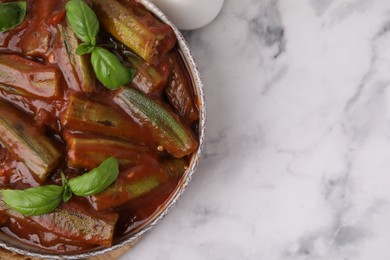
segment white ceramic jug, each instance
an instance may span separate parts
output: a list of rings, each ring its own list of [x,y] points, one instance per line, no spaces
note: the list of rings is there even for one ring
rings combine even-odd
[[[186,30],[190,30],[197,29],[206,25],[216,18],[218,14],[222,8],[224,0],[152,0],[173,22],[179,29]]]

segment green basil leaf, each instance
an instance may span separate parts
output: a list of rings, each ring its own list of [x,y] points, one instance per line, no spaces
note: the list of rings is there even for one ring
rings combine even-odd
[[[67,19],[71,27],[77,36],[81,41],[95,45],[96,43],[96,37],[99,31],[99,22],[97,17],[93,10],[82,0],[69,0],[66,5],[66,13]]]
[[[9,207],[22,214],[28,216],[33,216],[45,214],[49,213],[53,211],[59,206],[63,199],[63,186],[49,185],[35,188],[30,188],[23,190],[3,190],[2,192],[4,200]]]
[[[76,50],[76,54],[79,55],[83,55],[89,53],[91,53],[95,47],[95,46],[90,43],[83,43],[79,45]]]
[[[82,175],[78,177],[70,179],[68,182],[70,189],[75,195],[80,196],[88,196],[96,194],[101,192],[109,186],[118,178],[119,172],[119,163],[117,159],[113,157],[110,157],[103,162],[97,167],[89,172]]]
[[[21,24],[24,19],[26,15],[26,1],[21,1],[19,2],[14,2],[4,3],[0,4],[0,32],[3,32],[12,29]]]
[[[72,193],[68,184],[68,181],[65,176],[63,172],[61,172],[61,175],[63,187],[64,188],[63,195],[63,201],[66,202],[70,200],[73,194]]]
[[[103,85],[109,89],[116,89],[125,85],[129,84],[132,80],[134,76],[134,71],[123,65],[117,56],[105,49],[100,47],[97,47],[92,51],[91,62],[96,75],[99,80]]]

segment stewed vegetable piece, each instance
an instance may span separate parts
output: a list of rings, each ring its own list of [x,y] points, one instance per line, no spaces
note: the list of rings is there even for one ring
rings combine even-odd
[[[80,43],[72,29],[70,27],[67,21],[63,21],[62,23],[58,25],[58,32],[56,36],[56,41],[62,47],[57,49],[58,61],[58,65],[63,73],[68,86],[72,89],[76,91],[88,92],[92,92],[94,87],[96,83],[96,79],[93,74],[92,67],[86,54],[82,56],[76,54],[76,50]]]
[[[69,129],[70,131],[85,132],[107,136],[118,137],[122,139],[127,139],[140,142],[143,141],[139,134],[141,130],[140,126],[135,122],[129,119],[124,113],[115,107],[83,97],[72,95],[70,95],[67,107],[61,118],[62,125],[65,129]]]
[[[191,123],[197,121],[199,118],[199,113],[195,103],[193,99],[193,91],[190,79],[188,73],[185,69],[184,65],[180,58],[179,54],[176,52],[171,52],[169,58],[169,62],[171,70],[170,82],[165,89],[165,93],[170,104],[174,107],[175,111],[186,120]]]
[[[137,72],[133,81],[134,85],[140,90],[146,94],[152,94],[157,93],[161,94],[162,90],[166,86],[170,72],[168,63],[165,61],[161,62],[158,67],[152,66],[144,61],[139,57],[133,53],[129,51],[122,51],[123,54],[127,59],[137,70]]]
[[[176,39],[172,30],[169,26],[164,24],[152,17],[150,13],[146,12],[137,3],[127,6],[116,0],[92,0],[93,4],[93,8],[96,12],[103,28],[117,39],[127,46],[131,49],[147,62],[154,64],[158,63],[163,55],[175,46]]]
[[[52,98],[58,96],[60,91],[60,73],[55,67],[45,66],[41,64],[24,58],[17,55],[5,54],[0,54],[0,88],[15,93],[20,93],[27,96],[33,96],[39,98]]]
[[[62,156],[59,149],[54,144],[54,142],[47,137],[42,130],[34,126],[31,120],[28,120],[28,118],[15,108],[8,104],[0,100],[0,141],[2,145],[12,153],[29,168],[34,177],[40,182],[44,182],[48,175],[57,165]]]
[[[143,154],[148,153],[148,147],[141,145],[137,145],[130,142],[111,138],[78,134],[68,134],[64,136],[68,147],[68,166],[76,168],[80,168],[91,169],[97,166],[111,155],[120,160],[121,165],[126,165],[130,164],[134,165],[138,163]]]
[[[118,92],[114,98],[115,103],[144,126],[151,131],[151,137],[176,158],[181,158],[191,153],[196,149],[198,144],[194,135],[189,128],[182,124],[176,115],[167,108],[164,107],[157,102],[139,92],[139,91],[129,88],[123,88]]]

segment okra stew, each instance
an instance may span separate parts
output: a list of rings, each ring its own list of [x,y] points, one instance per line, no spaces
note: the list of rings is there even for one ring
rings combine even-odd
[[[0,3],[0,224],[3,234],[48,252],[61,253],[73,253],[84,252],[97,247],[107,247],[138,229],[156,213],[175,191],[198,145],[199,106],[190,75],[182,59],[174,31],[134,0],[44,0],[4,1]]]

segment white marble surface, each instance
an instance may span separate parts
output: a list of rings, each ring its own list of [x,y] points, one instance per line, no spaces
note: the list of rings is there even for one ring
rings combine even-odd
[[[120,259],[139,260],[189,260],[210,259],[214,260],[263,259],[293,260],[310,259],[355,260],[390,260],[390,7],[390,1],[383,0],[226,0],[222,12],[215,22],[200,30],[186,34],[203,76],[208,107],[207,145],[199,168],[189,188],[172,212],[132,250]]]

